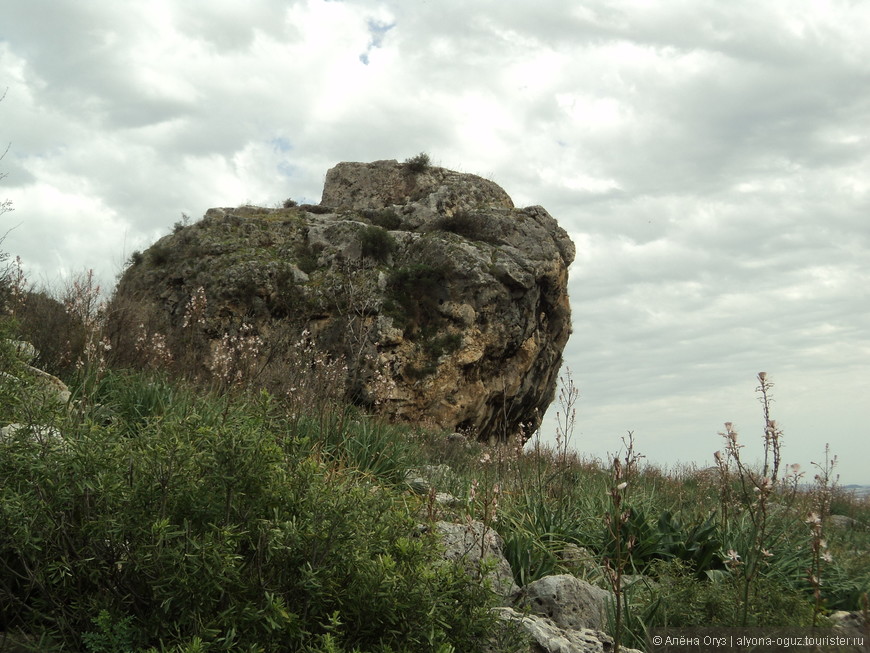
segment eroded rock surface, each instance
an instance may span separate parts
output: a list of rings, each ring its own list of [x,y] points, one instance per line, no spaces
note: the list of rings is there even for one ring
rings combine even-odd
[[[260,339],[259,354],[277,382],[291,387],[293,347],[303,340],[346,364],[342,380],[344,395],[401,420],[468,432],[481,439],[507,439],[521,431],[531,435],[554,396],[562,352],[571,330],[566,273],[576,251],[568,235],[542,207],[515,208],[509,196],[491,180],[434,167],[415,172],[394,160],[369,163],[340,163],[327,173],[322,204],[276,209],[250,207],[210,209],[201,222],[179,227],[134,259],[120,281],[111,313],[116,351],[137,351],[136,338],[161,336],[176,360],[198,354],[205,369],[224,335],[254,334]],[[190,315],[199,287],[209,300],[199,315]],[[204,337],[212,346],[196,345]]]

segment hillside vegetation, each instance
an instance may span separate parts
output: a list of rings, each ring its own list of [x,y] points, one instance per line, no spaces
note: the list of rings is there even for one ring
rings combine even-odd
[[[569,573],[614,591],[610,632],[621,643],[641,647],[648,628],[667,626],[823,625],[832,610],[866,610],[870,577],[870,507],[836,489],[835,459],[828,457],[804,478],[800,469],[780,469],[775,421],[757,441],[765,452],[766,469],[752,470],[741,461],[742,445],[731,424],[723,431],[717,468],[664,470],[643,464],[642,438],[626,435],[624,450],[605,461],[582,459],[571,440],[579,393],[568,376],[563,379],[556,448],[543,447],[539,438],[491,447],[436,431],[391,424],[331,397],[329,365],[314,352],[282,396],[263,391],[246,356],[252,343],[230,342],[204,373],[167,377],[164,363],[171,355],[153,335],[143,341],[143,370],[117,369],[103,334],[98,290],[86,274],[56,299],[30,291],[13,269],[2,284],[5,306],[0,343],[0,426],[15,424],[0,435],[0,651],[176,651],[436,651],[529,651],[521,635],[500,623],[489,609],[500,601],[480,577],[440,558],[440,543],[426,524],[477,519],[504,537],[506,555],[519,586],[548,574]],[[65,379],[72,392],[63,404],[45,394],[22,360],[16,339],[31,342],[40,350],[36,365]],[[431,489],[408,481],[427,468]],[[436,501],[436,489],[458,498],[453,504]],[[759,377],[765,411],[771,382]],[[816,476],[811,492],[802,485]]]

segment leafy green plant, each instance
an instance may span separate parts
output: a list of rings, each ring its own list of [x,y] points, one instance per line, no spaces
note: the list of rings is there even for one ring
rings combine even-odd
[[[379,262],[385,262],[396,249],[396,243],[394,238],[384,228],[376,226],[367,226],[362,229],[359,234],[362,256],[371,258]]]
[[[135,631],[132,625],[132,617],[128,616],[116,622],[107,610],[103,610],[92,620],[97,629],[83,634],[81,639],[89,653],[134,653],[134,646]]]
[[[656,557],[663,558],[674,558],[687,562],[699,577],[706,575],[708,571],[723,568],[723,564],[719,554],[722,548],[722,539],[719,531],[715,512],[705,520],[687,529],[670,511],[663,511],[657,522],[659,551]]]

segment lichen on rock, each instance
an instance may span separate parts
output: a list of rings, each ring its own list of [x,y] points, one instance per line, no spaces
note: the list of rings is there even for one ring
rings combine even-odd
[[[248,324],[263,342],[262,363],[280,385],[282,359],[303,335],[330,359],[344,361],[341,392],[349,399],[379,409],[394,419],[431,424],[452,431],[466,431],[481,439],[504,439],[533,432],[554,395],[562,352],[571,330],[566,274],[574,256],[574,244],[543,207],[516,208],[506,192],[489,180],[436,167],[414,170],[393,160],[370,163],[340,163],[328,171],[321,204],[274,209],[251,207],[209,209],[203,219],[159,240],[127,269],[119,283],[111,312],[114,338],[123,350],[130,351],[137,328],[165,334],[177,357],[193,357],[205,368],[212,348],[194,345],[189,323],[192,298],[202,287],[208,300],[199,321],[199,338],[214,341]]]

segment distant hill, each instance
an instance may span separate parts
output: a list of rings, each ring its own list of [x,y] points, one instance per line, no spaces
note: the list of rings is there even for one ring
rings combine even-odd
[[[870,496],[870,485],[849,484],[841,486],[842,489],[848,492],[853,494],[858,497],[866,497]]]

